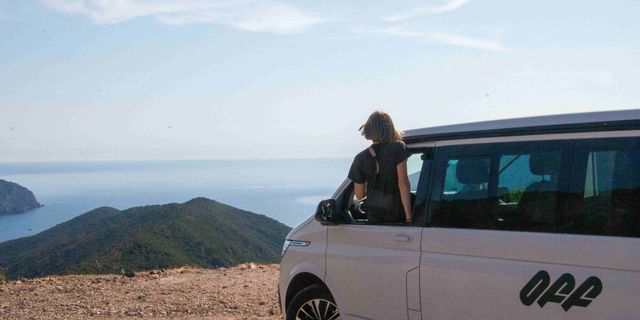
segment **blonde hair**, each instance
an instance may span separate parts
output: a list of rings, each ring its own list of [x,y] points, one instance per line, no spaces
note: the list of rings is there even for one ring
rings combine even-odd
[[[402,139],[402,133],[395,129],[392,119],[387,113],[377,110],[371,114],[366,122],[358,129],[366,139],[376,142],[390,142],[397,141]]]

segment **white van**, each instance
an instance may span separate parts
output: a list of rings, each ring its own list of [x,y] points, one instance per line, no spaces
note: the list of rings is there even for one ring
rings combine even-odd
[[[280,302],[287,319],[411,319],[520,319],[640,319],[640,110],[537,117],[446,126],[406,131],[404,139],[412,154],[408,160],[415,218],[413,224],[368,224],[365,203],[354,203],[353,183],[345,181],[330,199],[320,203],[317,213],[290,232],[284,245],[279,284]]]

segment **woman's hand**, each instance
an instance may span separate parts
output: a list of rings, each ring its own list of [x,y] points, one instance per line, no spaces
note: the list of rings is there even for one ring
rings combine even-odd
[[[354,183],[354,194],[357,200],[360,201],[365,197],[366,193],[366,189],[364,184],[358,183]]]

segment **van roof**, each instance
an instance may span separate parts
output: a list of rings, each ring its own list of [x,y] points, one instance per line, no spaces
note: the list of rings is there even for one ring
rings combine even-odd
[[[567,133],[591,131],[628,130],[640,129],[640,109],[628,110],[595,112],[553,115],[531,117],[497,120],[459,124],[441,126],[409,130],[405,131],[404,138],[406,142],[429,141],[504,136],[545,134],[554,133]]]

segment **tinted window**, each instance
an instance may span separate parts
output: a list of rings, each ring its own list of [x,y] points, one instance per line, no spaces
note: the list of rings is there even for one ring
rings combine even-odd
[[[638,140],[622,139],[609,139],[610,143],[599,141],[582,142],[576,157],[576,182],[581,188],[579,195],[581,203],[570,217],[568,226],[569,232],[599,235],[624,236],[639,237],[640,233],[640,147]]]
[[[486,229],[640,237],[640,138],[614,138],[587,140],[509,143],[450,147],[439,149],[436,170],[436,184],[433,190],[430,226],[441,227]]]
[[[498,204],[496,208],[497,214],[505,228],[513,230],[542,231],[553,231],[556,225],[556,219],[559,190],[559,181],[561,162],[561,151],[536,152],[532,150],[534,152],[518,154],[500,155],[500,166],[498,176]]]
[[[558,224],[561,196],[561,178],[569,174],[568,170],[562,170],[562,160],[567,148],[565,142],[531,143],[514,143],[461,146],[443,148],[437,169],[440,187],[434,188],[430,225],[440,227],[513,230],[559,232]]]
[[[486,157],[453,157],[446,160],[444,179],[439,198],[438,205],[433,208],[431,225],[442,227],[467,228],[480,228],[484,226],[488,209],[489,200],[490,158]]]

